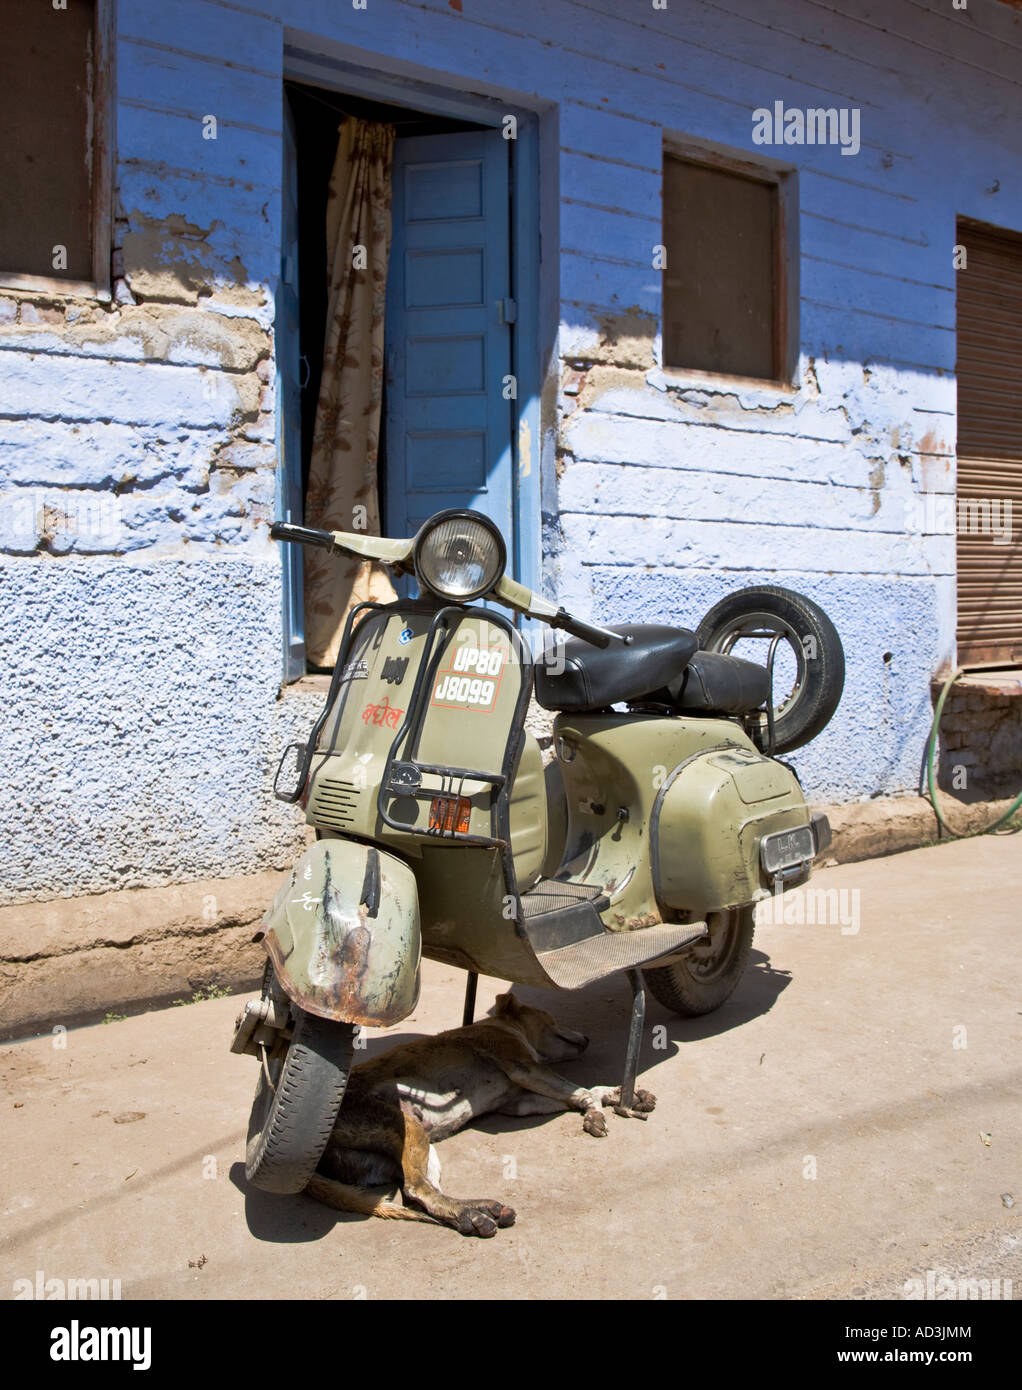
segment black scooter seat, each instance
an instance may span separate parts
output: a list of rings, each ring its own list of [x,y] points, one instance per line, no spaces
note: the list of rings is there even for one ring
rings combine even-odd
[[[759,664],[727,654],[699,651],[691,659],[682,675],[671,683],[667,692],[676,711],[697,713],[710,712],[739,715],[761,708],[770,696],[770,683],[768,670]]]
[[[615,642],[603,649],[577,638],[568,639],[563,648],[563,670],[558,673],[549,665],[537,664],[535,687],[537,702],[547,710],[570,713],[578,713],[603,709],[612,704],[636,700],[667,685],[682,674],[698,647],[696,636],[689,630],[663,625],[623,624],[613,626],[608,630],[633,638],[628,646]]]

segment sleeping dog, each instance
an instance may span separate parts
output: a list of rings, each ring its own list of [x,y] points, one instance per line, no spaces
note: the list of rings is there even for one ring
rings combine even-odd
[[[631,1110],[621,1110],[619,1088],[582,1088],[554,1073],[547,1064],[579,1057],[588,1045],[586,1036],[559,1026],[548,1012],[519,1003],[510,992],[498,996],[492,1018],[397,1047],[352,1069],[339,1115],[317,1171],[305,1189],[308,1194],[337,1209],[390,1218],[447,1224],[465,1235],[489,1237],[515,1221],[515,1211],[494,1199],[452,1199],[439,1190],[439,1164],[432,1145],[489,1112],[518,1116],[573,1110],[582,1112],[584,1132],[600,1138],[608,1132],[601,1105],[645,1119],[655,1105],[655,1096],[638,1090]],[[390,1183],[391,1190],[383,1195],[369,1188]],[[402,1193],[404,1205],[396,1203],[395,1183]]]

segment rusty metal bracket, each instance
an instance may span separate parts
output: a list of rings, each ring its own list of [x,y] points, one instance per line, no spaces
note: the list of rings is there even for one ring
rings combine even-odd
[[[271,996],[250,1001],[236,1020],[235,1031],[230,1047],[231,1053],[258,1056],[268,1046],[272,1047],[289,1023],[290,1013],[290,1001],[285,997]]]

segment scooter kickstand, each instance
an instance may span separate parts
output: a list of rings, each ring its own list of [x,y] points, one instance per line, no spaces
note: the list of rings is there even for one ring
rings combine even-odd
[[[632,1007],[624,1070],[619,1102],[614,1108],[615,1113],[628,1117],[646,1119],[647,1115],[634,1109],[635,1088],[644,1022],[645,1008],[645,992],[644,979],[641,969],[634,968],[625,971],[632,990]]]
[[[478,975],[473,972],[469,972],[467,976],[462,1023],[464,1027],[473,1023],[476,998]]]

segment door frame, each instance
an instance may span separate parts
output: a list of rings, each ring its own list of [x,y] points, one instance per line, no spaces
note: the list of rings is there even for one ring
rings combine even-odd
[[[518,315],[513,326],[511,367],[517,390],[511,435],[513,536],[508,550],[515,578],[538,592],[542,592],[542,466],[545,440],[554,438],[556,391],[543,390],[552,371],[556,374],[557,256],[549,257],[541,274],[540,239],[550,217],[550,199],[541,199],[539,178],[541,126],[550,127],[554,108],[535,109],[520,102],[463,92],[439,81],[417,79],[385,71],[386,57],[360,52],[361,63],[314,52],[285,39],[282,81],[291,80],[366,99],[404,106],[416,111],[502,128],[509,114],[518,122],[511,164],[511,296],[515,301]],[[287,422],[278,418],[278,457],[285,458],[282,435]],[[284,362],[277,355],[278,401],[282,396]],[[556,131],[543,130],[543,146],[556,145]],[[556,233],[546,243],[557,249]]]
[[[288,239],[290,231],[297,233],[297,160],[293,120],[285,88],[281,87],[282,144],[281,246],[279,277],[274,292],[275,424],[276,447],[275,516],[282,521],[299,523],[303,520],[300,363],[300,293],[297,242]],[[281,545],[282,579],[283,684],[301,679],[306,672],[304,593],[304,565],[301,545],[285,543]],[[288,313],[293,298],[295,315]],[[294,214],[289,216],[289,206],[293,203]]]

